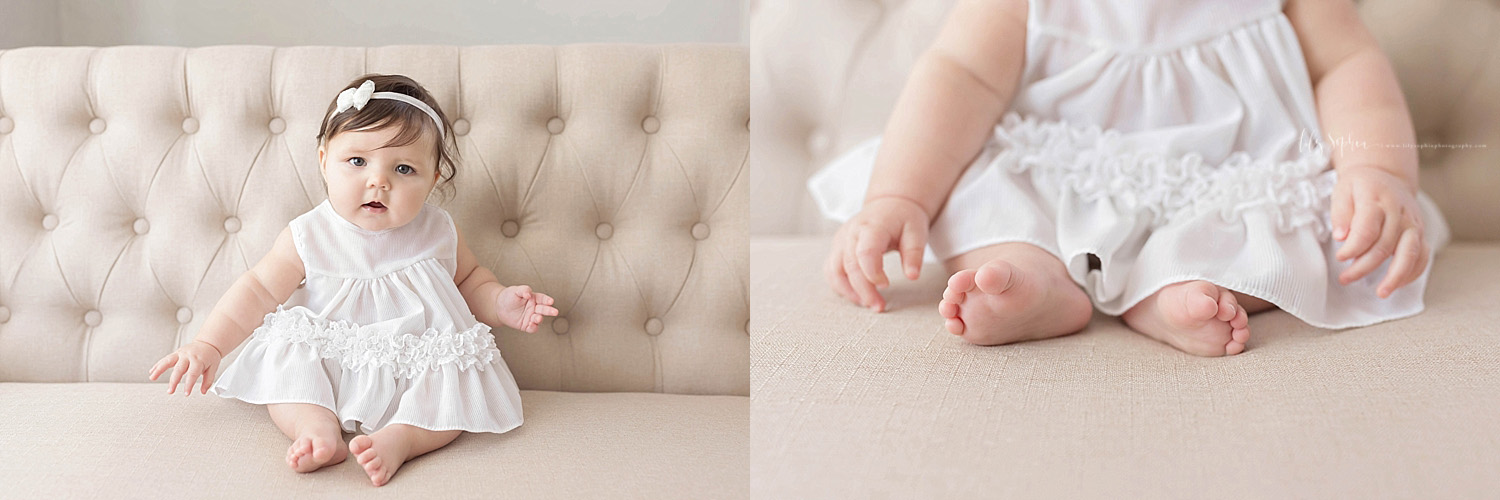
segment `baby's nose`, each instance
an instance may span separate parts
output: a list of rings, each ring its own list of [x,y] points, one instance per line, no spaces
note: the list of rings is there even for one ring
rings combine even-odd
[[[389,187],[389,179],[384,174],[373,174],[367,179],[367,187],[384,189]]]

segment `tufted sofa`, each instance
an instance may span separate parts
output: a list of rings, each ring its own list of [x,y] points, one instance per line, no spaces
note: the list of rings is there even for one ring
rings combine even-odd
[[[353,459],[313,474],[295,474],[282,461],[289,441],[271,422],[264,407],[202,394],[166,396],[166,378],[146,380],[153,362],[192,339],[216,302],[237,276],[262,257],[288,221],[326,198],[316,165],[316,131],[328,103],[345,82],[367,72],[407,74],[433,91],[454,123],[462,158],[453,199],[445,202],[479,259],[506,284],[525,283],[556,298],[560,314],[532,334],[497,327],[495,339],[522,390],[526,424],[506,434],[465,434],[448,447],[410,462],[379,492],[404,496],[712,498],[744,498],[748,482],[748,53],[744,47],[707,45],[590,45],[578,46],[205,47],[21,48],[0,54],[0,498],[142,497],[175,492],[192,497],[350,496],[374,489]]]
[[[1500,482],[1500,268],[1500,81],[1500,2],[1485,0],[1364,0],[1358,7],[1397,69],[1422,145],[1474,146],[1422,148],[1422,188],[1440,205],[1452,227],[1453,242],[1436,257],[1422,315],[1368,327],[1336,331],[1310,328],[1280,310],[1251,317],[1253,336],[1246,353],[1223,359],[1196,358],[1131,332],[1117,319],[1098,314],[1084,331],[1069,337],[997,347],[976,347],[946,333],[935,309],[947,275],[940,266],[928,265],[917,282],[896,279],[886,293],[892,310],[876,315],[838,298],[823,281],[820,268],[835,224],[820,219],[804,185],[808,176],[842,151],[881,131],[911,67],[935,35],[953,1],[808,1],[762,0],[752,7],[752,327],[752,495],[769,498],[995,498],[1493,498]],[[893,254],[887,256],[887,272],[901,275]]]

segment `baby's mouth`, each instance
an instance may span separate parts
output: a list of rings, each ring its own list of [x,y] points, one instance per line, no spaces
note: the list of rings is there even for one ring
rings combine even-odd
[[[374,213],[383,213],[386,209],[385,205],[378,201],[372,201],[362,205],[362,209]]]

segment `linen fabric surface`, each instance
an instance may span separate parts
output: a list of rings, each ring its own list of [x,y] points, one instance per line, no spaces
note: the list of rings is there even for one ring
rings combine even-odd
[[[1001,242],[1027,242],[1054,254],[1102,312],[1117,316],[1168,284],[1199,279],[1269,301],[1311,325],[1332,329],[1361,326],[1420,313],[1428,272],[1383,300],[1374,293],[1391,260],[1349,286],[1338,283],[1338,275],[1354,261],[1340,262],[1333,257],[1341,242],[1331,238],[1330,202],[1337,175],[1330,160],[1339,152],[1322,138],[1309,77],[1296,35],[1278,0],[1224,3],[1091,1],[1087,2],[1032,1],[1027,26],[1026,67],[1012,105],[975,159],[961,175],[931,227],[928,259],[945,259]],[[879,136],[863,142],[808,179],[808,187],[822,214],[845,221],[860,210],[880,141]],[[1449,241],[1449,231],[1435,204],[1419,192],[1430,255]]]

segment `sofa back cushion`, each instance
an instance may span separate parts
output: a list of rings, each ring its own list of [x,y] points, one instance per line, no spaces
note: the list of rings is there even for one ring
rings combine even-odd
[[[494,330],[498,345],[522,389],[748,394],[748,53],[743,47],[704,45],[592,45],[580,46],[205,47],[26,48],[0,52],[0,381],[70,382],[77,381],[143,382],[152,363],[193,338],[224,291],[265,253],[288,221],[326,199],[317,164],[317,129],[328,104],[346,83],[367,72],[410,75],[435,94],[458,135],[460,161],[452,200],[437,202],[451,213],[475,255],[506,284],[527,284],[556,298],[561,314],[530,334],[502,327]]]

